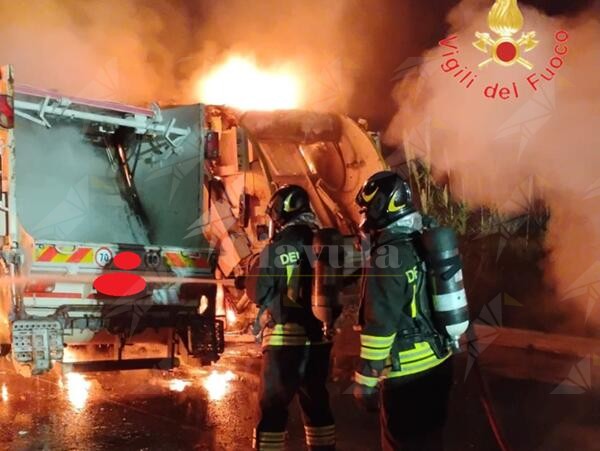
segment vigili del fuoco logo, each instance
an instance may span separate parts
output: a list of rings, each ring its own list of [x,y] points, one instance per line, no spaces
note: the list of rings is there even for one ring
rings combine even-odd
[[[475,48],[485,54],[477,69],[471,69],[461,64],[458,57],[460,52],[457,41],[458,35],[452,35],[439,42],[440,47],[446,52],[442,55],[444,61],[441,65],[442,71],[455,79],[457,83],[467,89],[479,87],[486,98],[503,100],[518,99],[523,85],[527,88],[536,92],[543,83],[552,81],[562,66],[569,49],[567,45],[569,38],[567,31],[559,30],[554,35],[554,51],[545,68],[538,72],[534,65],[527,59],[526,55],[535,50],[540,42],[535,31],[521,32],[525,24],[525,20],[516,0],[496,0],[489,13],[487,22],[491,32],[475,32],[476,40],[472,43]],[[485,69],[492,64],[499,65],[507,69],[518,64],[530,72],[524,80],[516,80],[506,86],[494,81],[481,83],[485,76]]]

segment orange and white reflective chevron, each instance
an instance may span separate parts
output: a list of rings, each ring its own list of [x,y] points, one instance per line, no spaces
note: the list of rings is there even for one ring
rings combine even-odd
[[[94,263],[94,255],[93,248],[89,247],[77,247],[73,250],[69,250],[68,252],[63,252],[53,245],[43,245],[37,247],[35,253],[35,263],[67,263],[76,264],[80,263],[85,264],[90,264]]]
[[[209,268],[210,264],[208,260],[203,257],[193,258],[181,252],[166,252],[162,255],[164,255],[165,260],[168,265],[173,268]]]

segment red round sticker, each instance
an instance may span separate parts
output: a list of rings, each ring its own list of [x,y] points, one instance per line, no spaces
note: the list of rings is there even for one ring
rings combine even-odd
[[[137,268],[142,262],[141,257],[137,254],[133,252],[128,251],[124,251],[117,254],[113,261],[114,265],[119,269],[125,270],[129,270]]]
[[[129,273],[110,273],[99,276],[94,282],[94,288],[101,293],[110,296],[116,296],[120,297],[131,296],[138,294],[145,290],[146,286],[145,280],[141,277],[137,275]]]

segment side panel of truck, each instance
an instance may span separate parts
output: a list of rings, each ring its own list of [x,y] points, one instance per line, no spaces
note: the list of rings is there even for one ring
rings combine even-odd
[[[141,153],[148,152],[140,159],[135,176],[136,184],[142,203],[152,225],[151,234],[152,244],[196,248],[204,248],[209,245],[203,233],[207,220],[202,211],[203,202],[204,158],[203,107],[197,105],[162,110],[163,120],[170,121],[175,119],[177,124],[183,124],[190,129],[190,134],[179,149],[172,153],[164,160],[158,158],[152,159],[152,150],[150,146],[141,149]]]
[[[153,151],[151,142],[143,143],[137,154],[132,153],[129,164],[137,164],[134,179],[141,203],[148,219],[146,223],[140,220],[123,194],[117,168],[110,161],[100,136],[94,137],[89,122],[58,120],[48,129],[26,119],[17,118],[15,129],[17,148],[15,188],[19,221],[26,232],[36,239],[99,243],[107,242],[199,248],[207,245],[202,233],[189,233],[200,216],[202,189],[202,157],[201,108],[197,106],[167,110],[162,113],[166,120],[176,118],[178,123],[189,124],[193,130],[180,148],[166,156],[157,156]]]
[[[16,238],[16,228],[14,223],[15,215],[10,214],[13,201],[10,189],[11,180],[10,163],[13,157],[14,135],[14,98],[12,70],[10,66],[0,66],[0,174],[1,178],[0,217],[0,235],[3,239],[1,246],[4,257],[0,262],[0,280],[7,280],[11,267],[12,258],[11,249]],[[12,308],[13,297],[11,284],[0,284],[0,355],[7,353],[9,348],[10,338],[9,313]]]

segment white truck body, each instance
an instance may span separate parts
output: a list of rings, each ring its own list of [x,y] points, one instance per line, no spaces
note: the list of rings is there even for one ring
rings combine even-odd
[[[264,209],[274,189],[286,183],[300,184],[308,191],[314,211],[324,227],[334,227],[349,236],[356,234],[359,214],[353,199],[366,177],[387,167],[372,136],[347,116],[300,111],[240,112],[217,106],[196,105],[148,109],[95,100],[75,98],[28,87],[14,87],[10,66],[1,66],[0,97],[8,100],[3,111],[0,101],[0,138],[2,145],[2,201],[0,209],[3,242],[3,294],[0,298],[0,350],[12,349],[13,362],[38,374],[50,369],[53,361],[62,361],[64,345],[95,344],[113,345],[122,368],[138,368],[145,362],[126,362],[120,353],[126,344],[153,341],[169,345],[167,358],[146,363],[163,367],[174,364],[177,351],[185,351],[207,363],[216,360],[223,347],[224,302],[244,309],[244,294],[226,281],[244,273],[246,261],[265,245],[267,221]],[[144,278],[148,287],[139,296],[103,296],[94,284],[98,277],[123,271],[115,267],[114,258],[120,252],[133,252],[142,261],[139,267],[126,271]],[[2,111],[15,115],[13,121],[3,121]],[[81,369],[100,369],[102,364],[89,364]],[[351,238],[347,239],[351,255],[353,247]]]
[[[2,130],[4,148],[2,166],[5,228],[4,257],[7,284],[11,293],[3,298],[3,311],[10,319],[13,360],[18,366],[29,366],[34,375],[47,371],[54,360],[62,361],[64,344],[109,344],[121,351],[126,344],[149,339],[171,345],[167,356],[174,365],[175,344],[183,342],[190,353],[207,361],[215,361],[222,346],[222,325],[215,317],[216,284],[214,279],[215,249],[210,247],[201,227],[190,231],[202,216],[204,172],[203,143],[203,107],[199,104],[160,111],[102,102],[71,98],[27,87],[13,87],[10,66],[2,69],[5,94],[14,106],[14,124]],[[108,296],[95,289],[95,281],[102,275],[121,271],[113,265],[114,257],[124,250],[136,254],[142,263],[128,272],[145,279],[146,289],[137,296]]]

